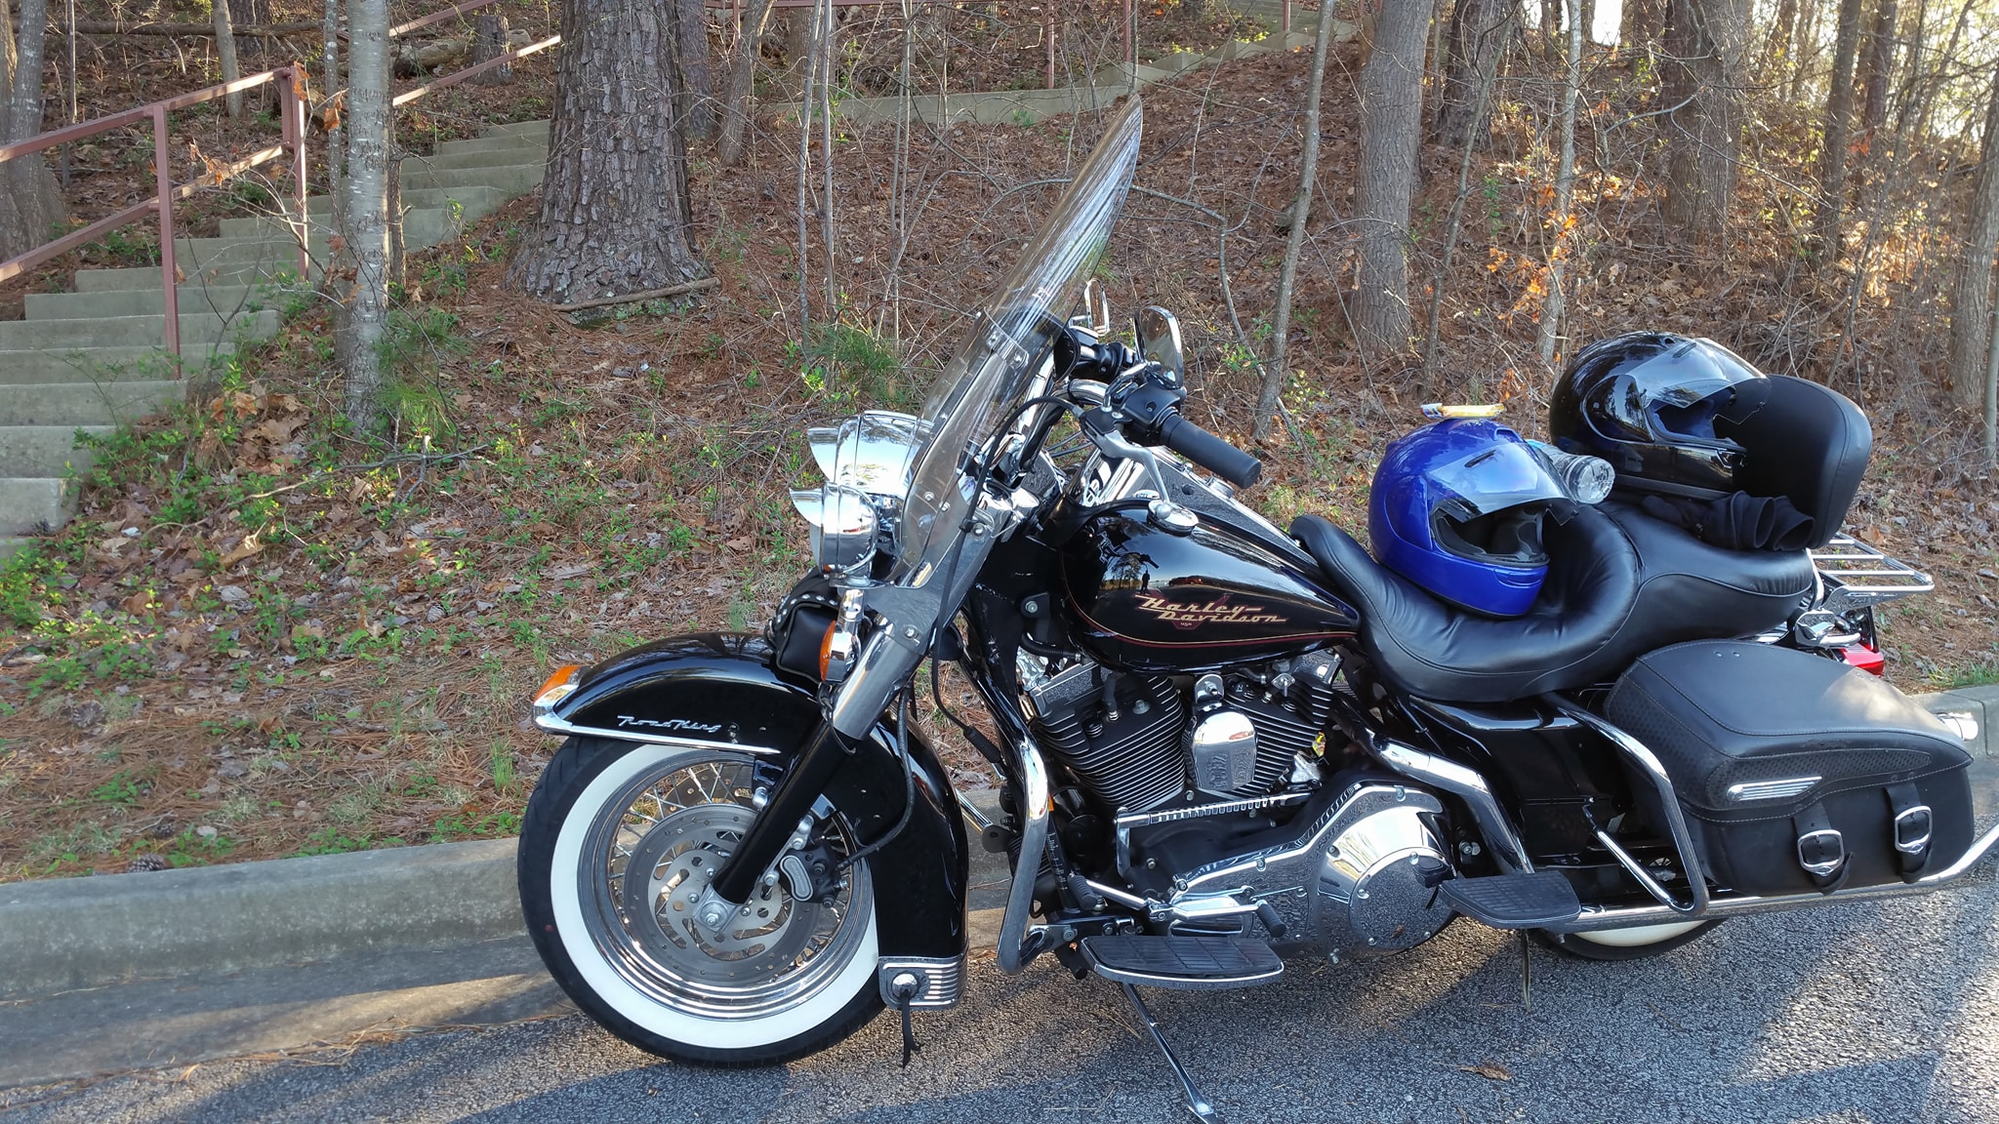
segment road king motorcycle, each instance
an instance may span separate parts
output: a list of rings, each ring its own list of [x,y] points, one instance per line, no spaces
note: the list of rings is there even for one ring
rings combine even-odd
[[[834,1044],[885,1007],[909,1014],[959,1001],[966,963],[967,818],[1013,865],[995,959],[1010,974],[1043,956],[1122,986],[1200,1116],[1212,1115],[1134,989],[1245,987],[1279,980],[1288,956],[1344,962],[1410,950],[1461,915],[1588,959],[1615,960],[1676,948],[1734,916],[1932,890],[1958,879],[1999,842],[1999,828],[1975,838],[1963,731],[1936,719],[1855,663],[1878,659],[1868,604],[1928,579],[1836,532],[1868,458],[1868,424],[1850,402],[1810,382],[1761,375],[1713,343],[1651,333],[1622,337],[1582,351],[1554,395],[1551,445],[1535,445],[1489,418],[1443,417],[1389,447],[1369,499],[1373,554],[1328,521],[1308,514],[1281,531],[1233,497],[1259,477],[1257,460],[1187,420],[1178,328],[1157,308],[1136,317],[1136,347],[1107,340],[1107,308],[1065,322],[1109,236],[1137,161],[1142,109],[1132,98],[1067,187],[1047,225],[977,313],[920,418],[874,411],[809,435],[827,483],[792,497],[812,526],[814,563],[760,635],[680,635],[554,675],[532,701],[538,726],[568,738],[534,789],[519,849],[520,890],[530,931],[551,972],[580,1007],[628,1042],[672,1058],[719,1064],[774,1063]],[[910,711],[929,661],[929,692],[1001,779],[996,816],[959,797]],[[959,666],[987,711],[981,722],[944,707],[934,668]]]

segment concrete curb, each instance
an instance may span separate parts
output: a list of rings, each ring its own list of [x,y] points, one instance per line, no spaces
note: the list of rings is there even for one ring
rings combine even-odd
[[[522,935],[514,871],[515,839],[499,839],[148,873],[0,884],[0,1000],[147,979],[277,966],[393,949],[435,948]],[[976,831],[968,831],[973,851],[971,918],[975,946],[991,945],[1007,874],[1000,859],[979,849]],[[1980,723],[1978,736],[1967,743],[1976,757],[1999,757],[1988,719],[1999,717],[1999,685],[1916,697],[1932,710],[1970,713]],[[988,815],[997,809],[994,793],[972,794]]]
[[[16,883],[0,886],[0,996],[9,998],[197,972],[220,972],[316,960],[372,950],[468,943],[522,932],[514,881],[515,840],[506,839],[402,848],[179,870]]]

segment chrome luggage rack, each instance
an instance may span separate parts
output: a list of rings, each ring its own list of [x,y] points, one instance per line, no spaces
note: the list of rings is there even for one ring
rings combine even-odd
[[[1833,613],[1934,590],[1934,582],[1928,574],[1853,536],[1842,534],[1835,537],[1824,547],[1810,551],[1810,556],[1826,587],[1825,599],[1819,607]]]

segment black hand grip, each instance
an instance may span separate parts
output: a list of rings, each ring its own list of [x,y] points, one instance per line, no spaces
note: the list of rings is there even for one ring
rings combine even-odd
[[[1175,413],[1168,416],[1158,427],[1161,444],[1238,487],[1246,487],[1257,483],[1263,465],[1257,457],[1237,448],[1222,438]]]

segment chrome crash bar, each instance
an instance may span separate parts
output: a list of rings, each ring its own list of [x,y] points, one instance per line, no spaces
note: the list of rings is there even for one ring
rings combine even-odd
[[[1022,796],[1020,848],[997,938],[996,957],[999,968],[1009,974],[1020,972],[1039,950],[1041,934],[1029,934],[1029,925],[1032,915],[1034,888],[1048,841],[1051,793],[1047,769],[1037,749],[1023,740],[1016,746],[1016,764]]]

